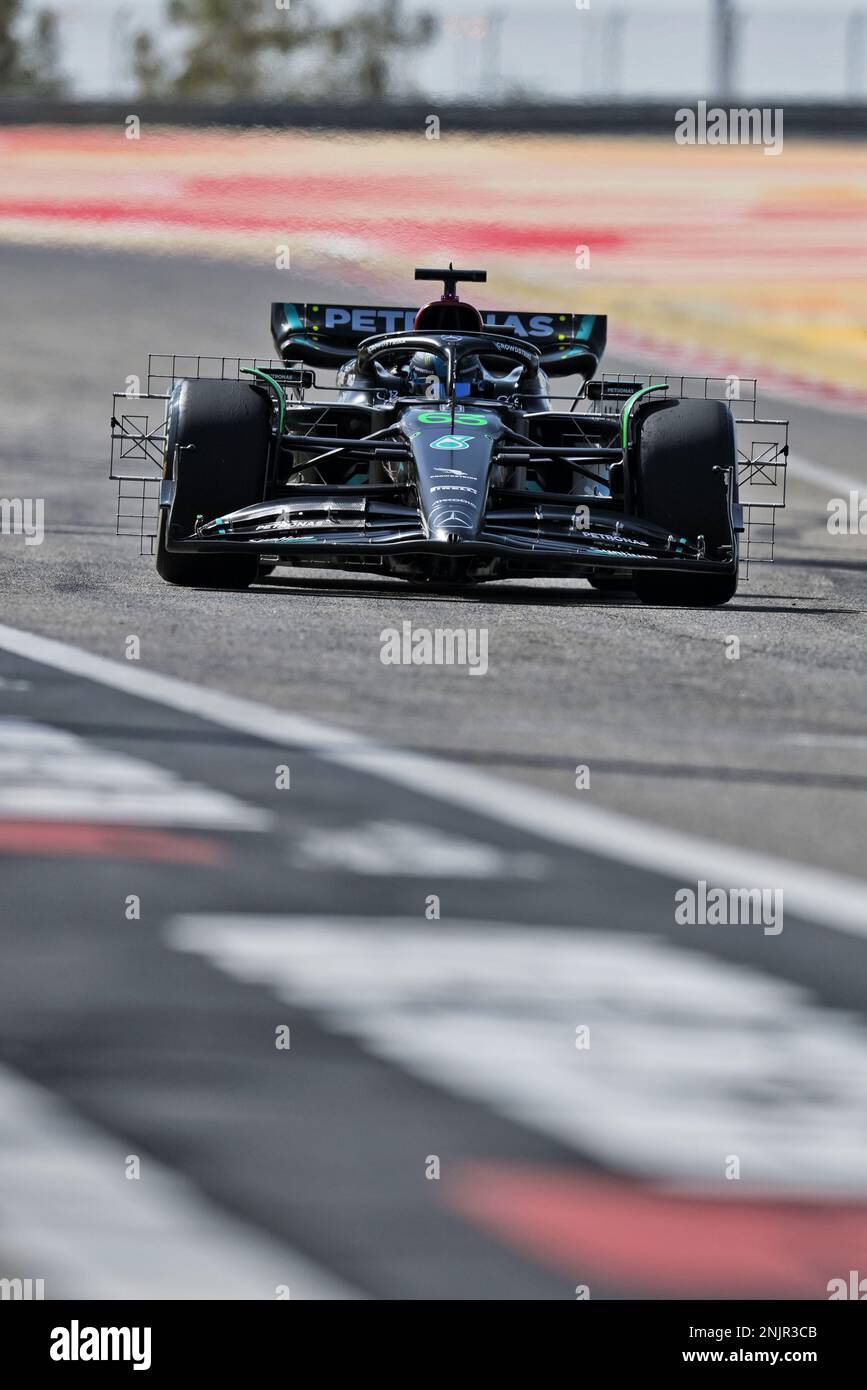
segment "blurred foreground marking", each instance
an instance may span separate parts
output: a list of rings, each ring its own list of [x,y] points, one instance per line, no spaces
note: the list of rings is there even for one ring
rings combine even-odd
[[[862,939],[867,936],[863,883],[860,879],[706,839],[595,806],[588,808],[569,798],[525,785],[516,786],[464,764],[435,758],[380,743],[345,728],[140,667],[137,663],[114,661],[41,635],[0,624],[0,650],[141,699],[148,700],[281,747],[301,745],[310,753],[343,768],[405,788],[422,798],[460,808],[533,837],[618,863],[634,866],[658,879],[675,876],[678,883],[703,878],[736,888],[747,882],[771,884],[783,891],[788,913]]]
[[[214,866],[222,865],[230,856],[225,842],[196,835],[180,834],[135,826],[116,827],[104,824],[42,820],[32,821],[0,818],[0,854],[22,856],[110,858]]]
[[[275,1299],[277,1286],[288,1285],[292,1299],[338,1299],[355,1297],[352,1290],[291,1249],[227,1215],[203,1197],[192,1183],[143,1153],[139,1181],[124,1178],[125,1142],[77,1117],[63,1102],[9,1070],[0,1069],[0,1277],[19,1277],[22,1270],[45,1280],[46,1299]]]
[[[219,790],[185,780],[158,765],[107,749],[66,731],[27,720],[0,717],[0,821],[13,818],[30,822],[86,821],[96,824],[174,825],[227,830],[263,830],[270,821],[265,812]]]
[[[463,1165],[455,1179],[445,1185],[448,1201],[460,1214],[577,1281],[600,1280],[644,1296],[651,1293],[698,1298],[723,1297],[827,1298],[828,1281],[863,1266],[867,1231],[867,1206],[850,1202],[739,1196],[737,1191],[711,1197],[576,1175],[564,1169],[487,1162]]]
[[[319,1012],[331,1027],[359,1039],[370,1051],[435,1084],[485,1103],[617,1170],[703,1186],[719,1193],[867,1193],[867,1030],[847,1014],[818,1007],[805,990],[757,971],[647,935],[582,928],[449,920],[432,925],[416,918],[387,919],[203,914],[178,918],[166,929],[170,945],[203,956],[236,979],[268,986],[282,999]],[[741,1182],[726,1181],[723,1171],[729,1154],[740,1159]],[[589,1027],[590,1047],[575,1048],[575,1029]]]
[[[293,850],[293,858],[299,867],[346,871],[358,874],[394,877],[437,874],[452,878],[486,879],[515,878],[541,879],[547,870],[545,857],[531,852],[517,853],[464,836],[450,835],[432,826],[370,820],[346,829],[312,829],[301,834]]]

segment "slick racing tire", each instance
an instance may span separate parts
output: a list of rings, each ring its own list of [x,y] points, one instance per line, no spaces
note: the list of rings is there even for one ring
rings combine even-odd
[[[219,380],[187,380],[176,388],[170,405],[167,453],[176,487],[170,510],[161,510],[157,537],[156,568],[166,582],[189,587],[216,588],[244,588],[255,580],[259,567],[258,555],[176,553],[166,548],[167,535],[189,536],[199,515],[208,520],[262,500],[265,486],[271,423],[271,407],[267,392],[245,383]]]
[[[637,515],[667,529],[673,535],[694,539],[703,534],[708,557],[713,558],[732,540],[727,480],[732,477],[736,458],[733,416],[725,404],[719,401],[678,399],[646,405],[639,419],[632,467]],[[701,574],[670,571],[636,570],[633,574],[633,588],[644,604],[701,607],[717,606],[728,602],[737,591],[737,569],[730,574]]]

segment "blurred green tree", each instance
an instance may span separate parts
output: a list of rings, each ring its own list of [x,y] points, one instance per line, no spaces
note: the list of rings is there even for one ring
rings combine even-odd
[[[423,13],[411,18],[403,13],[403,0],[379,0],[379,7],[369,7],[347,20],[326,26],[323,38],[327,57],[318,75],[327,90],[360,99],[383,100],[393,95],[393,73],[395,61],[402,51],[421,48],[430,43],[437,31],[437,22],[432,14]]]
[[[312,0],[255,0],[242,4],[235,0],[168,0],[165,11],[166,24],[187,30],[187,38],[178,63],[165,61],[158,40],[143,31],[134,38],[133,66],[140,93],[147,96],[173,96],[217,100],[251,97],[330,96],[383,98],[389,92],[393,59],[400,50],[428,43],[435,31],[435,21],[428,14],[409,20],[403,13],[402,0],[382,0],[371,10],[356,13],[339,22],[325,22],[312,11]],[[301,91],[292,90],[281,59],[300,53],[311,57],[311,70]]]
[[[165,12],[166,23],[188,29],[189,36],[178,68],[165,64],[151,35],[139,32],[134,41],[134,70],[141,92],[146,95],[173,95],[216,100],[262,95],[267,82],[265,57],[276,54],[287,55],[308,45],[319,28],[310,16],[308,0],[293,0],[288,8],[280,9],[270,0],[239,4],[239,0],[168,0]]]
[[[20,9],[20,0],[0,0],[0,87],[4,92],[12,89],[20,63],[20,44],[14,32],[14,28]]]
[[[59,96],[65,91],[66,83],[60,71],[59,52],[58,18],[55,12],[46,8],[38,10],[33,18],[29,31],[22,28],[23,0],[0,0],[0,90],[7,94],[34,96]]]

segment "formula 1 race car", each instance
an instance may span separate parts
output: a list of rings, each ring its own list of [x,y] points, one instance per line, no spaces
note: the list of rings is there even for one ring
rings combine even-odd
[[[753,558],[772,558],[774,509],[783,504],[788,431],[784,421],[756,421],[754,388],[739,426],[750,426],[750,443],[740,448],[731,406],[745,401],[726,378],[594,376],[606,342],[606,317],[568,313],[483,312],[458,298],[457,283],[485,281],[484,270],[415,270],[416,280],[443,280],[443,296],[419,309],[280,303],[272,305],[272,331],[280,359],[151,357],[147,395],[114,397],[112,475],[120,480],[119,527],[155,536],[157,572],[169,583],[199,587],[245,587],[280,564],[381,572],[417,583],[455,585],[526,576],[582,576],[599,590],[632,591],[645,603],[709,606],[728,602],[738,586],[741,533],[751,530],[742,491],[758,487],[767,520],[753,519]],[[573,378],[573,390],[558,398],[548,390],[551,377]],[[337,369],[332,385],[317,384],[314,368]],[[161,401],[163,417],[153,423],[141,402]]]

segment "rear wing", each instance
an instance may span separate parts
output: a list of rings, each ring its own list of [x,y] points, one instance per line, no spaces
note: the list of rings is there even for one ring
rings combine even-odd
[[[398,333],[412,330],[418,308],[312,304],[272,303],[271,329],[276,348],[284,360],[301,361],[312,366],[337,367],[352,359],[363,339],[382,333]],[[481,310],[484,330],[529,341],[542,351],[542,368],[550,375],[579,375],[589,378],[595,371],[605,347],[607,334],[607,315],[564,313],[530,313],[517,311]]]

